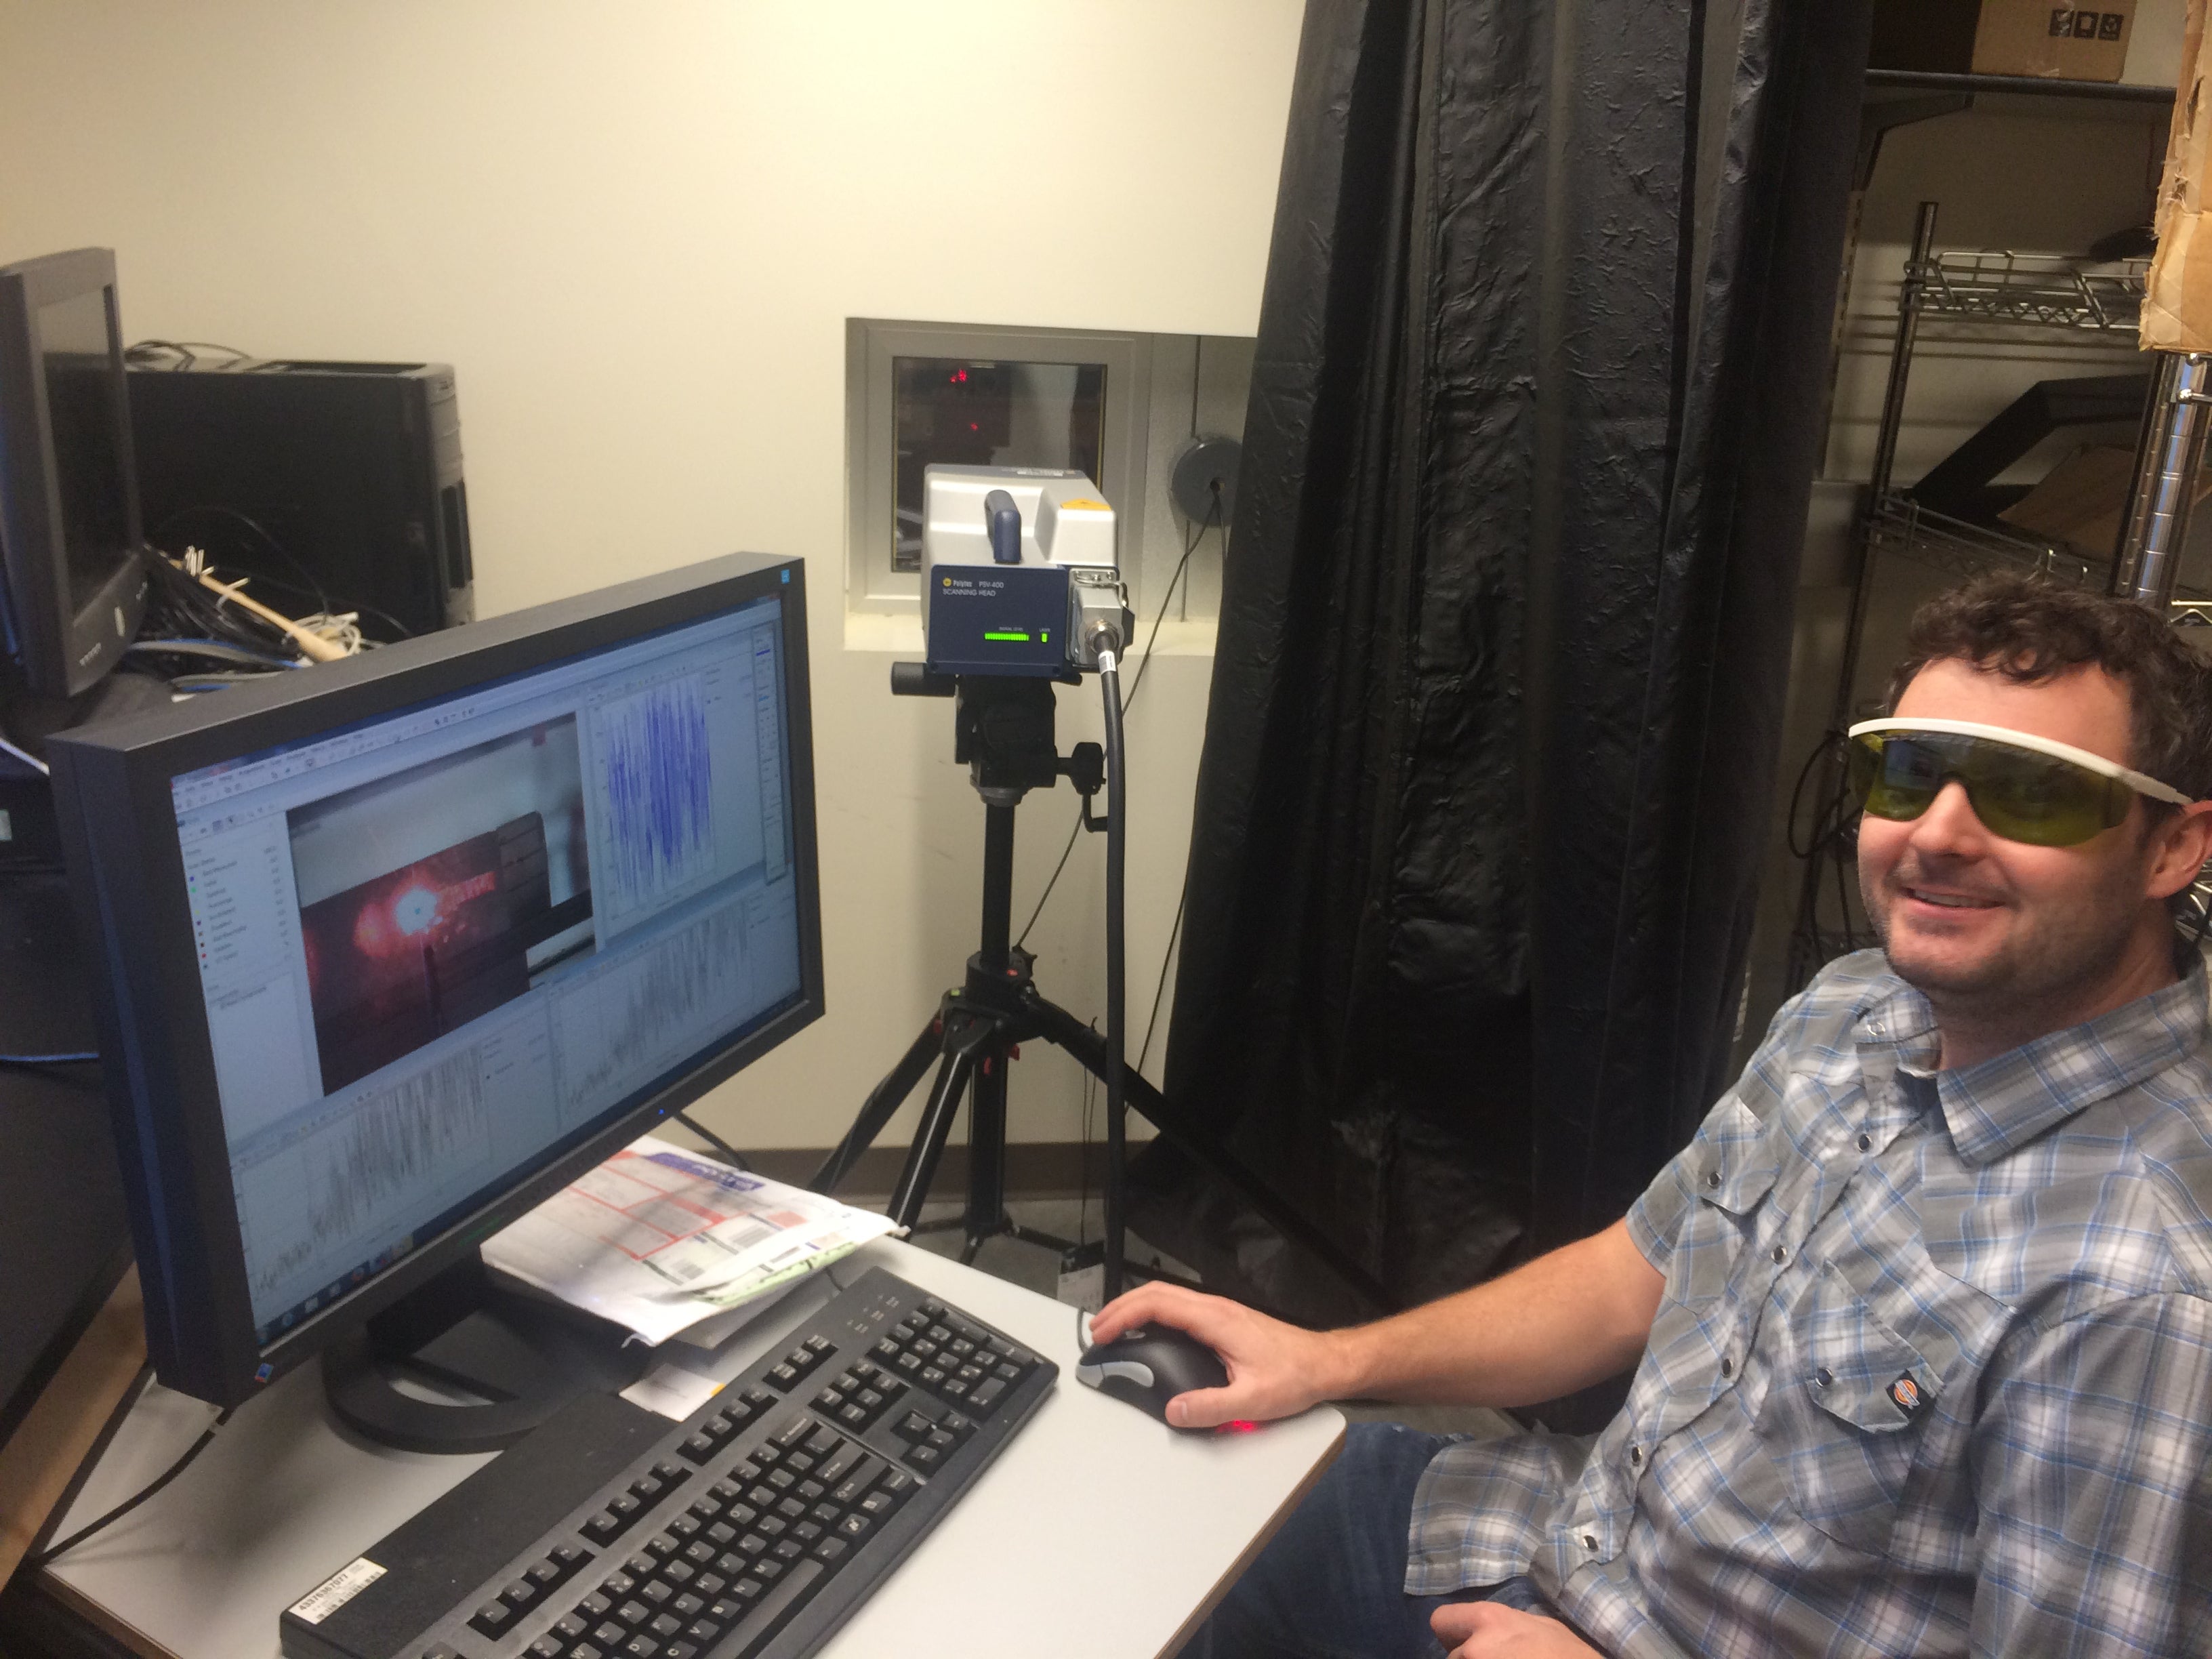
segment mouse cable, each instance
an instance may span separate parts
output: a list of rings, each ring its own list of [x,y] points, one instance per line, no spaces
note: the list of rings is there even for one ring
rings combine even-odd
[[[129,1498],[64,1540],[25,1558],[24,1564],[37,1571],[156,1496],[176,1479],[204,1451],[233,1416],[234,1408],[225,1408],[210,1422],[198,1439],[161,1475]]]

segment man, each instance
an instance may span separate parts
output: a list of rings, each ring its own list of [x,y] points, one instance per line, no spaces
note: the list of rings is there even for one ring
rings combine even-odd
[[[1358,1425],[1338,1462],[1226,1599],[1210,1627],[1212,1653],[1395,1656],[1890,1654],[2212,1654],[2212,1057],[2203,961],[2179,943],[2169,912],[2212,848],[2212,676],[2162,621],[2142,609],[2020,578],[1989,578],[1936,600],[1915,618],[1887,719],[1853,729],[1861,894],[1884,947],[1835,962],[1779,1013],[1745,1074],[1622,1222],[1493,1282],[1373,1326],[1312,1334],[1172,1286],[1142,1286],[1101,1312],[1096,1339],[1153,1320],[1184,1327],[1221,1352],[1231,1382],[1172,1402],[1170,1420],[1189,1426],[1283,1415],[1333,1397],[1509,1406],[1547,1400],[1636,1365],[1624,1410],[1593,1440],[1531,1433],[1480,1442]]]

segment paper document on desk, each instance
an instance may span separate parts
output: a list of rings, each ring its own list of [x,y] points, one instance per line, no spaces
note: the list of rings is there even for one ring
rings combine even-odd
[[[656,1345],[704,1319],[764,1297],[896,1228],[888,1218],[735,1169],[648,1135],[631,1145],[483,1243],[486,1264],[630,1329]]]

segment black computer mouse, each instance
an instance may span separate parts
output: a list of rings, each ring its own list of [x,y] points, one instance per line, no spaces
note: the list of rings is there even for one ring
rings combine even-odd
[[[1162,1324],[1133,1328],[1110,1342],[1090,1346],[1081,1355],[1074,1372],[1079,1381],[1133,1405],[1165,1423],[1168,1401],[1187,1391],[1226,1386],[1230,1377],[1219,1358],[1200,1340],[1178,1328]]]

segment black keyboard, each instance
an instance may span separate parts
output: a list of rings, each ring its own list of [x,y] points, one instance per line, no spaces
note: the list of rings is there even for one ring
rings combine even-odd
[[[878,1268],[836,1296],[772,1357],[753,1366],[679,1425],[605,1395],[578,1401],[284,1613],[282,1648],[295,1659],[800,1659],[823,1644],[969,1487],[1052,1389],[1058,1369],[1027,1348]]]

